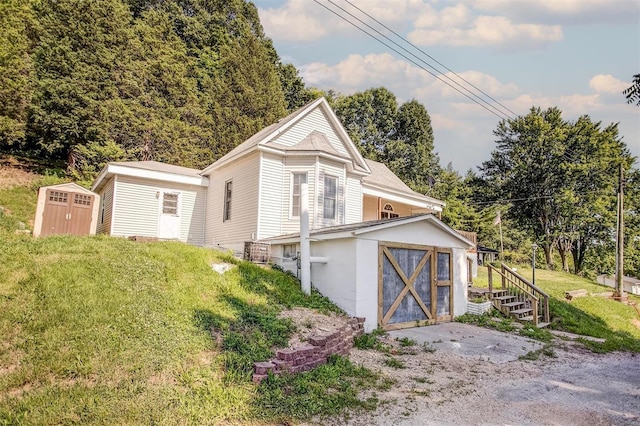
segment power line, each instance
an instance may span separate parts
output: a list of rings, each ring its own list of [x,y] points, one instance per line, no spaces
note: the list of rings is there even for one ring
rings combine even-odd
[[[473,84],[445,65],[411,42],[375,18],[352,3],[348,0],[344,0],[350,5],[395,35],[429,58],[448,71],[452,73],[461,80],[475,89],[494,102],[499,105],[514,116],[519,116],[517,114],[500,102]]]
[[[424,67],[389,45],[353,22],[319,2],[318,0],[313,0],[318,4],[340,18],[369,36],[415,65],[450,87],[459,93],[497,117],[502,120],[509,117],[505,114],[501,112],[502,116],[492,110],[487,107],[487,106],[480,103],[478,101],[442,79],[438,76]]]

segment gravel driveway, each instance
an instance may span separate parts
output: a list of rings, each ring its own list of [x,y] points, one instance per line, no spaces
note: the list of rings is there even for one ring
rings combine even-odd
[[[579,344],[555,338],[552,356],[542,355],[535,361],[518,360],[518,356],[540,347],[539,343],[514,335],[465,324],[452,323],[390,333],[384,340],[394,346],[391,354],[373,350],[353,350],[350,357],[353,362],[381,372],[396,382],[388,390],[371,392],[381,403],[375,412],[350,413],[339,418],[317,419],[318,424],[334,425],[552,425],[640,425],[640,356],[624,353],[594,354],[586,350]],[[402,347],[397,338],[410,337],[417,345]],[[405,368],[391,367],[387,361],[393,357]]]

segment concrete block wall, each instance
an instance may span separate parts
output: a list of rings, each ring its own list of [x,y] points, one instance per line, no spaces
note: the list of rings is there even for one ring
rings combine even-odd
[[[307,343],[297,347],[277,350],[275,357],[268,361],[254,363],[253,381],[259,383],[268,376],[269,372],[276,375],[288,373],[295,374],[307,371],[326,363],[328,358],[332,355],[348,355],[354,343],[354,338],[363,334],[365,318],[354,318],[349,319],[349,323],[333,333],[313,336],[309,337]]]

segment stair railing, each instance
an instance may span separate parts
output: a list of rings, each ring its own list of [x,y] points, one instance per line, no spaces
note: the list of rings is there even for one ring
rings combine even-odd
[[[501,277],[501,290],[508,290],[511,296],[515,297],[518,302],[522,302],[528,307],[532,309],[533,322],[537,327],[540,315],[544,322],[550,322],[549,301],[549,297],[546,293],[523,277],[515,271],[502,263],[500,270],[488,264],[488,274],[489,294],[493,296],[493,274],[496,273]]]

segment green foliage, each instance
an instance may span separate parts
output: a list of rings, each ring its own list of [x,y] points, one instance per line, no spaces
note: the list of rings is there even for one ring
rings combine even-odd
[[[253,413],[256,418],[273,419],[285,422],[292,417],[300,419],[308,419],[312,416],[320,414],[325,415],[336,415],[346,408],[354,410],[361,409],[370,410],[376,408],[377,402],[374,398],[364,400],[358,399],[358,389],[364,386],[369,387],[378,387],[378,377],[363,367],[354,366],[348,359],[338,356],[331,356],[327,363],[309,372],[293,376],[284,375],[278,376],[271,375],[259,385],[258,396]]]
[[[384,364],[389,367],[397,369],[402,369],[406,368],[405,364],[400,360],[396,359],[398,358],[389,357],[384,360]]]
[[[528,115],[511,120],[502,121],[494,132],[498,142],[490,160],[483,163],[481,168],[484,185],[476,198],[488,198],[498,203],[509,202],[509,207],[503,216],[522,230],[543,249],[546,264],[551,268],[554,264],[553,251],[558,249],[563,269],[569,271],[570,257],[576,274],[582,272],[590,250],[594,247],[606,248],[612,239],[615,227],[616,185],[620,166],[629,172],[634,161],[624,143],[619,137],[616,123],[603,128],[600,122],[593,122],[587,115],[574,122],[563,121],[560,110],[554,107],[544,110],[532,108]],[[590,260],[590,266],[601,266]],[[601,267],[610,268],[605,263]]]
[[[369,349],[373,349],[381,351],[386,351],[387,347],[380,342],[379,337],[385,334],[384,330],[379,328],[369,333],[358,336],[354,339],[354,346],[359,349],[365,350]]]
[[[282,65],[269,39],[264,36],[255,5],[244,0],[220,1],[101,0],[88,2],[81,0],[46,0],[39,2],[2,2],[0,14],[0,148],[66,161],[69,174],[76,179],[90,180],[106,162],[132,159],[162,161],[200,169],[220,157],[248,137],[286,114],[286,101],[302,102],[308,94],[294,67]],[[282,85],[288,83],[286,97]]]

